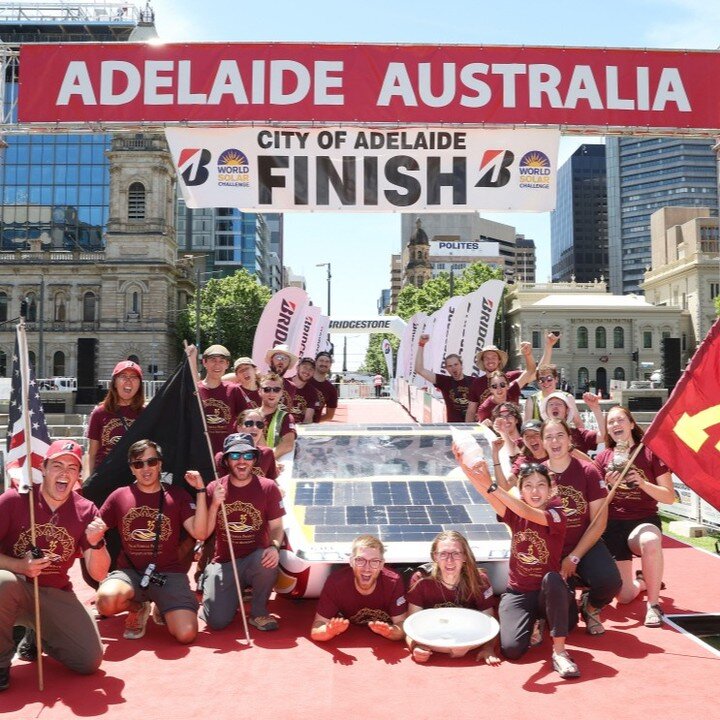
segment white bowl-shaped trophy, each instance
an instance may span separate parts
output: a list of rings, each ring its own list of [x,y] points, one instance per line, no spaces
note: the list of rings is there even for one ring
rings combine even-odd
[[[495,618],[476,610],[453,607],[425,609],[409,616],[403,624],[406,635],[417,644],[435,652],[447,653],[454,657],[461,657],[470,650],[478,647],[493,639],[499,633],[499,625]]]

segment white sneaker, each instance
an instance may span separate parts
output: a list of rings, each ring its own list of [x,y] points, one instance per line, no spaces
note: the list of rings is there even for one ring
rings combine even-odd
[[[151,602],[144,602],[137,611],[130,611],[126,617],[125,628],[123,635],[124,638],[134,640],[142,638],[145,634],[147,622],[151,611]]]

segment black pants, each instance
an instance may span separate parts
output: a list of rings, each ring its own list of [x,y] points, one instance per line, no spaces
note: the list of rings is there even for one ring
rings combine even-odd
[[[585,554],[577,567],[576,577],[571,580],[571,587],[582,585],[587,586],[589,593],[589,604],[593,607],[599,609],[610,603],[619,592],[622,586],[622,580],[615,561],[601,539]],[[573,612],[575,622],[571,625],[571,629],[577,621],[577,612]]]
[[[509,590],[502,596],[499,607],[500,633],[501,652],[509,659],[514,660],[520,658],[528,650],[535,621],[540,618],[546,618],[552,637],[566,637],[569,632],[569,608],[575,606],[573,593],[558,572],[549,572],[543,578],[540,590],[525,592]]]

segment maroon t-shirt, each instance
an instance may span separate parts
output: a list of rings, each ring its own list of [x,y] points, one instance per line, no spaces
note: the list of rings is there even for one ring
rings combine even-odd
[[[500,403],[495,402],[492,396],[490,394],[480,405],[477,412],[478,422],[482,422],[487,419],[490,419],[494,408]],[[503,403],[511,403],[518,404],[520,397],[520,385],[514,380],[508,384],[506,399]]]
[[[145,493],[134,484],[116,489],[107,499],[100,511],[103,520],[109,528],[117,528],[121,539],[122,551],[118,559],[118,569],[132,568],[142,573],[150,562],[155,562],[157,572],[185,572],[186,568],[179,560],[178,551],[183,523],[195,513],[194,501],[184,489],[176,486],[163,487],[161,491]],[[160,534],[156,556],[154,550],[159,505],[161,493],[164,493]]]
[[[96,468],[115,446],[140,414],[141,410],[132,410],[130,406],[120,406],[116,413],[110,413],[102,405],[98,405],[92,412],[90,416],[87,431],[87,438],[100,442],[95,459]]]
[[[283,390],[280,403],[284,408],[289,410],[293,405],[294,397],[297,391],[297,387],[287,378],[283,378]]]
[[[302,388],[295,386],[295,393],[290,410],[296,423],[303,423],[306,411],[310,408],[313,409],[313,419],[318,403],[318,390],[308,381]]]
[[[540,589],[543,577],[550,571],[559,572],[563,555],[567,518],[563,509],[556,503],[551,503],[544,511],[549,525],[545,526],[527,520],[519,516],[509,509],[506,510],[502,520],[510,528],[512,535],[508,585],[510,589],[520,592],[528,592]]]
[[[262,403],[259,389],[251,390],[243,388],[240,384],[237,384],[238,389],[246,408],[251,408],[256,409],[261,407]]]
[[[545,464],[548,459],[547,454],[544,454],[542,458],[538,459],[534,457],[530,451],[525,447],[523,447],[521,454],[515,457],[512,464],[512,474],[519,478],[520,467],[525,464],[537,463],[538,464]]]
[[[457,589],[449,589],[439,580],[425,574],[421,571],[416,571],[411,578],[407,598],[408,603],[422,608],[457,607],[472,609],[482,611],[494,607],[494,598],[492,586],[485,572],[480,570],[478,571],[481,588],[479,593],[467,599],[462,598]]]
[[[217,388],[209,388],[203,383],[199,384],[198,389],[203,405],[208,433],[211,441],[213,454],[222,451],[224,439],[230,434],[236,431],[236,422],[239,415],[247,406],[237,384],[222,382]]]
[[[563,554],[570,552],[575,546],[587,528],[590,522],[589,504],[596,500],[602,500],[607,494],[607,489],[603,478],[595,464],[571,458],[570,463],[562,473],[553,473],[557,487],[557,496],[561,501],[562,508],[567,517],[567,530],[563,550]]]
[[[469,402],[475,402],[480,404],[490,395],[489,386],[488,374],[484,374],[473,378],[473,382],[470,391]],[[504,373],[510,383],[522,375],[523,371],[517,370],[512,370]]]
[[[624,481],[617,490],[610,504],[609,519],[636,520],[647,518],[657,514],[657,501],[637,486],[628,488]],[[656,478],[668,472],[669,468],[647,447],[643,448],[633,462],[632,468],[645,480],[656,485]],[[595,462],[603,476],[608,472],[608,466],[612,461],[615,449],[607,448],[596,455]]]
[[[435,386],[443,396],[446,408],[447,418],[447,422],[465,422],[466,412],[470,394],[470,390],[474,380],[471,376],[464,375],[462,379],[458,381],[448,375],[435,374],[436,379]]]
[[[258,476],[265,477],[272,480],[276,480],[279,474],[273,450],[271,448],[263,446],[256,446],[259,455],[253,468],[253,473]],[[227,474],[227,468],[222,464],[223,452],[215,453],[215,465],[218,477]]]
[[[597,449],[598,441],[598,435],[597,431],[584,429],[572,428],[571,431],[571,441],[574,448],[586,453],[589,451]]]
[[[355,624],[366,624],[371,621],[391,622],[391,618],[405,614],[407,610],[407,604],[403,582],[399,574],[392,570],[383,567],[378,577],[376,585],[371,594],[363,595],[357,591],[354,580],[353,569],[348,566],[331,573],[326,581],[317,604],[317,613],[324,618],[343,617]]]
[[[73,588],[68,573],[79,551],[86,551],[89,546],[85,533],[87,527],[99,513],[95,505],[75,492],[71,493],[67,500],[53,512],[40,491],[39,486],[35,485],[33,491],[36,538],[36,544],[52,562],[38,577],[39,585],[69,591]],[[23,558],[31,548],[30,514],[28,496],[11,489],[0,495],[0,553],[13,558]]]
[[[325,407],[330,408],[338,408],[338,391],[334,384],[328,380],[318,381],[313,377],[309,382],[315,387],[318,392],[318,400],[319,404],[316,408],[313,422],[320,422],[323,411]]]
[[[229,481],[230,476],[226,475],[218,480],[210,483],[207,489],[209,504],[219,482],[227,489],[225,504],[227,519],[234,552],[236,558],[246,557],[258,548],[267,548],[270,543],[268,527],[269,522],[285,515],[282,497],[276,483],[266,478],[253,476],[249,484],[239,488]],[[231,558],[223,514],[218,510],[215,537],[215,548],[213,562],[229,562]]]

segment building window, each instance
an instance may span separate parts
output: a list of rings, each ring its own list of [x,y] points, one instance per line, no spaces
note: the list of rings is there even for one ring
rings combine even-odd
[[[94,323],[96,320],[96,295],[92,292],[86,292],[83,296],[83,323]]]
[[[133,362],[139,365],[140,364],[140,360],[138,356],[134,354],[130,354],[127,358],[128,360]]]
[[[29,364],[33,373],[35,373],[36,367],[36,356],[34,351],[28,351],[28,358]]]
[[[606,332],[605,328],[601,326],[596,328],[595,333],[595,344],[596,348],[602,349],[606,348]]]
[[[710,282],[710,299],[713,300],[720,295],[720,282]]]
[[[0,376],[7,377],[7,358],[6,354],[2,351],[0,351]]]
[[[589,379],[589,373],[588,369],[584,367],[580,367],[578,370],[578,383],[577,387],[578,391],[583,392],[587,391],[588,387]]]
[[[65,354],[60,351],[56,351],[53,356],[53,376],[65,376]]]
[[[577,349],[588,349],[588,329],[584,326],[580,326],[577,330]]]
[[[37,322],[37,306],[36,299],[34,293],[29,293],[26,297],[27,309],[27,313],[26,318],[27,322]]]
[[[684,353],[687,349],[687,336],[684,332],[682,335],[682,350]]]
[[[620,349],[624,348],[624,330],[621,326],[616,326],[613,331],[614,347],[616,349]]]
[[[8,297],[6,293],[0,291],[0,322],[4,322],[8,320]]]
[[[532,333],[532,349],[541,349],[541,332],[535,329]]]
[[[54,303],[54,322],[65,322],[66,318],[66,310],[65,297],[62,292],[58,292],[55,296]]]
[[[614,379],[617,380],[625,380],[625,372],[624,368],[620,367],[616,367],[614,371]]]
[[[652,349],[652,330],[644,330],[643,333],[643,349]]]
[[[128,220],[141,220],[146,218],[146,193],[145,186],[139,182],[135,182],[130,185],[128,193]]]

